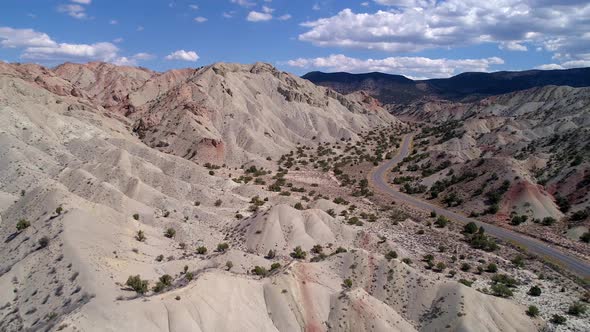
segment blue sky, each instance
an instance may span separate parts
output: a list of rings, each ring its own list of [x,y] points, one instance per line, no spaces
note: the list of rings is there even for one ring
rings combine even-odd
[[[3,0],[0,4],[0,60],[12,62],[34,62],[50,66],[65,62],[105,61],[125,65],[138,65],[162,71],[172,68],[201,66],[220,61],[247,63],[262,61],[271,63],[284,70],[300,74],[311,70],[359,72],[378,71],[400,74],[415,78],[446,77],[466,71],[522,70],[534,68],[551,69],[590,66],[590,2],[578,0],[490,0],[484,1],[466,0],[231,0]]]

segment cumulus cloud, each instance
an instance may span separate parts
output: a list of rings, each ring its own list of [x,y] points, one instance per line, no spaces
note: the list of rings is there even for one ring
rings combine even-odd
[[[196,62],[199,58],[199,57],[196,52],[192,51],[178,50],[170,54],[165,57],[166,60],[180,60],[185,61]]]
[[[208,19],[204,17],[200,16],[199,17],[195,17],[194,20],[195,22],[199,23],[203,23],[207,21],[208,21]]]
[[[30,29],[16,29],[8,27],[0,27],[0,47],[7,48],[22,48],[21,58],[32,61],[46,63],[51,63],[67,61],[76,61],[80,62],[93,61],[102,61],[115,63],[129,61],[148,60],[147,53],[139,53],[128,58],[120,56],[118,47],[112,43],[108,42],[100,42],[88,44],[59,43],[53,40],[48,34]]]
[[[72,2],[82,4],[88,5],[91,4],[92,0],[71,0]]]
[[[272,20],[273,17],[271,13],[252,11],[250,11],[247,17],[247,20],[251,22],[256,22],[267,21]]]
[[[356,13],[349,9],[345,9],[333,16],[301,23],[308,30],[298,36],[300,40],[319,46],[366,49],[393,52],[413,52],[435,48],[443,48],[490,43],[494,43],[506,50],[523,51],[529,46],[541,47],[547,51],[567,53],[575,60],[575,54],[590,52],[590,2],[581,0],[486,0],[448,0],[444,1],[426,0],[375,0],[376,3],[387,7],[374,13]]]
[[[155,56],[151,54],[147,53],[137,53],[130,57],[119,57],[112,61],[114,64],[124,66],[136,66],[138,65],[138,61],[143,60],[143,61],[147,60],[151,60],[155,58]]]
[[[62,5],[58,6],[58,11],[62,13],[66,13],[68,15],[77,19],[83,19],[87,17],[85,10],[85,7],[82,6],[77,4],[64,4],[66,5]]]
[[[248,0],[231,0],[231,3],[237,4],[243,7],[249,7],[254,6],[257,4],[253,2]]]
[[[502,58],[495,57],[476,59],[434,59],[423,57],[390,57],[382,59],[361,59],[349,57],[341,54],[326,57],[310,58],[300,58],[288,61],[284,64],[294,67],[309,69],[315,69],[331,71],[362,72],[370,72],[375,71],[399,74],[414,78],[429,78],[448,77],[462,72],[471,71],[489,71],[491,66],[505,63]]]

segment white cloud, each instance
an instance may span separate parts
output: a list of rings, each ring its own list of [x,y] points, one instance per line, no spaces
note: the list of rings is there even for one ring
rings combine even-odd
[[[415,78],[417,77],[422,78],[448,77],[466,71],[476,71],[481,72],[489,71],[491,66],[505,63],[503,59],[496,57],[477,59],[434,59],[423,57],[390,57],[382,59],[361,59],[348,57],[344,55],[339,54],[326,57],[310,58],[300,58],[288,61],[284,64],[294,67],[309,69],[319,69],[331,71],[362,72],[370,72],[375,71],[399,74]]]
[[[82,4],[88,5],[91,4],[92,0],[71,0],[72,2]]]
[[[528,44],[533,49],[540,46],[546,51],[568,53],[576,61],[576,54],[590,52],[590,2],[581,0],[448,0],[444,1],[428,0],[375,0],[376,3],[392,7],[372,13],[356,13],[349,9],[345,9],[333,16],[302,23],[308,30],[300,35],[299,39],[318,46],[333,47],[354,48],[392,52],[414,52],[427,49],[455,47],[488,43],[495,43],[508,50],[524,51]]]
[[[199,23],[203,23],[207,21],[208,21],[208,19],[204,17],[200,16],[199,17],[195,17],[194,20],[195,22]]]
[[[190,6],[189,4],[189,8],[193,10],[198,10],[199,8],[199,6],[195,4],[191,4]]]
[[[237,4],[243,7],[249,7],[254,6],[257,4],[253,2],[248,0],[231,0],[231,3]]]
[[[224,18],[232,18],[235,13],[236,12],[232,11],[230,12],[223,12],[222,15]]]
[[[251,22],[256,22],[267,21],[272,20],[273,17],[272,14],[264,12],[250,11],[247,17],[247,20]]]
[[[278,17],[277,18],[277,19],[283,21],[291,19],[293,17],[289,14],[284,14],[286,15],[282,15]]]
[[[119,22],[118,21],[113,19],[114,20],[110,20],[109,23],[109,24],[113,25],[117,25]]]
[[[312,10],[317,11],[319,11],[321,9],[318,3],[317,3],[312,6]]]
[[[62,5],[58,6],[58,10],[59,12],[68,14],[68,15],[77,19],[85,19],[87,16],[85,11],[85,7],[82,6],[77,4],[64,4],[66,5]]]
[[[118,38],[116,38],[112,41],[115,43],[120,43],[124,41],[124,39],[120,37]]]
[[[523,45],[518,42],[513,41],[509,41],[507,42],[502,42],[499,44],[499,48],[502,49],[504,49],[512,51],[526,51],[529,49],[524,45]]]
[[[554,64],[554,63],[552,64],[545,64],[540,66],[534,67],[537,69],[546,70],[563,69],[564,69],[564,67],[558,64]]]
[[[147,53],[138,53],[130,57],[120,57],[115,59],[112,63],[122,66],[137,66],[139,61],[151,60],[155,58],[155,56],[151,54]]]
[[[8,48],[25,47],[50,47],[58,44],[54,41],[45,33],[38,32],[32,29],[15,29],[8,27],[0,27],[0,46]]]
[[[165,57],[166,60],[179,60],[195,62],[199,59],[199,57],[196,52],[192,51],[179,50],[170,54]]]
[[[0,27],[0,47],[7,48],[18,48],[22,49],[21,58],[32,61],[44,63],[51,63],[69,61],[83,62],[92,61],[102,61],[116,63],[121,63],[126,62],[135,64],[138,60],[147,60],[152,56],[145,53],[138,53],[128,58],[120,55],[118,47],[112,43],[108,42],[101,42],[86,44],[58,43],[45,33],[36,31],[32,29],[16,29],[8,27]]]

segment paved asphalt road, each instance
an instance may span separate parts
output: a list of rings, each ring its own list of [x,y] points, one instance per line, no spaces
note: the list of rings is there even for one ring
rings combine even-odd
[[[441,207],[421,200],[417,198],[400,192],[388,185],[385,176],[387,171],[402,161],[405,157],[409,155],[413,135],[409,134],[404,136],[400,151],[395,157],[387,161],[376,168],[371,175],[374,186],[381,191],[390,195],[396,200],[427,211],[435,211],[438,215],[442,215],[452,220],[464,223],[474,222],[479,226],[483,226],[487,234],[507,242],[511,242],[524,248],[529,252],[544,258],[565,268],[577,275],[583,278],[590,278],[590,262],[574,256],[543,242],[510,230],[482,222],[447,210]]]

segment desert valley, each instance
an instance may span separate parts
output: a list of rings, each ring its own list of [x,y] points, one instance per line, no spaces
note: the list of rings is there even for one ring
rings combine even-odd
[[[4,331],[31,330],[85,331],[89,330],[198,331],[528,331],[548,329],[582,331],[588,327],[588,233],[590,89],[548,85],[499,95],[479,96],[474,100],[427,98],[401,103],[384,103],[370,89],[338,92],[261,63],[250,65],[219,63],[199,68],[156,72],[146,69],[95,62],[86,64],[67,63],[52,69],[37,65],[0,63],[0,206],[2,246],[0,328]],[[534,239],[573,260],[571,266],[531,252],[519,242],[499,239],[486,233],[486,225],[494,225],[528,239]],[[392,190],[485,223],[480,227],[395,198],[375,184],[375,169],[391,161],[381,178]]]

